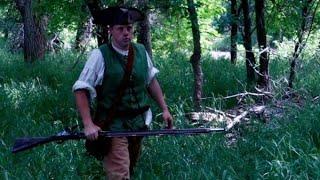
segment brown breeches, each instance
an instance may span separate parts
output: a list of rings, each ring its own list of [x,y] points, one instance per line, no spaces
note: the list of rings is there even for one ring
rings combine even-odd
[[[133,169],[137,162],[140,155],[142,138],[138,137],[130,137],[128,138],[124,137],[121,137],[117,138],[112,138],[111,141],[111,147],[108,153],[104,158],[103,161],[103,165],[106,173],[109,180],[117,180],[130,179],[130,174],[133,174]]]

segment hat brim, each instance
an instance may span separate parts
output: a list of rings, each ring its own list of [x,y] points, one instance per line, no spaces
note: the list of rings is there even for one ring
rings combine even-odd
[[[94,21],[93,22],[98,25],[121,25],[132,24],[136,22],[144,20],[144,15],[141,11],[136,8],[131,8],[133,7],[128,8],[118,7],[111,7],[97,11],[95,14],[93,14]]]

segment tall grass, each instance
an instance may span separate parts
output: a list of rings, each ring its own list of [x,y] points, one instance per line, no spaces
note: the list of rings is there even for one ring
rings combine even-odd
[[[157,137],[145,138],[142,155],[135,172],[134,179],[320,179],[320,110],[319,103],[307,100],[303,109],[287,108],[285,117],[279,118],[273,118],[271,122],[266,124],[254,118],[250,126],[239,126],[240,136],[238,142],[231,146],[227,145],[224,134],[216,134],[187,137]],[[81,122],[77,115],[71,88],[82,68],[85,58],[81,62],[74,70],[70,70],[77,56],[71,53],[65,53],[54,56],[49,56],[44,60],[31,65],[23,62],[21,54],[13,55],[1,48],[0,53],[0,171],[0,178],[7,179],[104,179],[101,163],[85,155],[83,141],[71,141],[60,144],[51,143],[28,151],[13,155],[10,150],[15,138],[23,136],[46,136],[51,135],[68,126]],[[173,54],[165,59],[156,56],[155,64],[160,70],[158,77],[170,109],[174,115],[176,127],[191,127],[190,123],[185,120],[184,113],[192,110],[193,73],[188,58],[183,54]],[[203,57],[204,84],[204,97],[211,97],[204,100],[204,106],[225,109],[235,106],[235,101],[223,101],[216,98],[241,92],[247,89],[246,85],[244,65],[241,61],[236,67],[225,61],[213,61],[208,57]],[[320,79],[318,72],[314,67],[314,61],[310,60],[303,65],[296,81],[297,89],[306,89],[306,95],[314,96],[318,94]],[[271,75],[275,78],[282,76],[287,70],[287,62],[279,59],[271,61]],[[161,126],[161,121],[158,115],[159,110],[155,108],[155,117],[154,128]]]

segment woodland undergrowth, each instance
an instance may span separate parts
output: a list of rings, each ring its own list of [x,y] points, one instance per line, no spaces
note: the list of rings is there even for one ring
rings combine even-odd
[[[195,136],[159,137],[144,138],[142,156],[135,171],[134,179],[312,179],[320,179],[320,118],[319,92],[320,74],[318,70],[320,65],[316,54],[308,59],[300,62],[294,89],[295,96],[287,97],[286,82],[289,67],[287,58],[275,57],[270,61],[270,71],[272,88],[272,98],[265,100],[263,105],[273,108],[281,108],[281,114],[272,112],[268,115],[268,121],[258,116],[250,116],[245,123],[240,123],[232,129],[237,132],[236,142],[229,144],[225,133]],[[15,138],[26,136],[48,136],[56,133],[66,126],[81,124],[75,108],[74,99],[71,88],[78,76],[85,61],[85,57],[81,57],[80,63],[71,70],[78,57],[76,53],[64,52],[54,55],[48,55],[44,60],[31,64],[24,64],[22,54],[12,54],[1,48],[0,54],[0,177],[6,179],[104,179],[101,163],[85,155],[84,141],[71,141],[61,144],[51,143],[16,155],[10,152]],[[174,117],[176,128],[195,127],[184,115],[192,110],[192,85],[193,76],[191,66],[186,55],[175,53],[165,58],[155,55],[154,62],[161,72],[157,77],[163,89],[167,103]],[[224,97],[245,92],[253,92],[255,88],[246,85],[245,65],[242,59],[236,65],[232,65],[226,60],[213,61],[209,56],[203,56],[204,85],[203,108],[208,107],[222,111],[226,111],[239,106],[239,98],[224,99]],[[155,117],[152,128],[159,128],[163,127],[159,109],[152,103]],[[258,98],[250,95],[243,98],[241,105],[252,105],[263,102]]]

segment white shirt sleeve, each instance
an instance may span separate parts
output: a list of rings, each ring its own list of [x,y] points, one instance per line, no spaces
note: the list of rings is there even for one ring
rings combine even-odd
[[[101,85],[104,75],[104,68],[105,70],[104,64],[104,60],[101,52],[99,49],[96,49],[92,50],[84,67],[78,79],[73,86],[72,90],[75,91],[81,89],[85,89],[89,91],[90,95],[90,99],[92,100],[97,96],[95,88],[97,85]]]
[[[149,55],[146,50],[147,61],[148,65],[148,75],[147,84],[149,85],[153,78],[155,78],[156,74],[159,73],[159,70],[153,66],[152,60],[151,59]],[[150,125],[152,121],[152,115],[153,117],[152,112],[150,108],[144,113],[145,123],[147,126],[151,126]]]
[[[147,50],[146,52],[148,67],[148,78],[147,83],[150,84],[151,80],[155,77],[158,72],[159,74],[159,70],[153,66],[152,60],[151,59],[148,53],[147,54]]]

